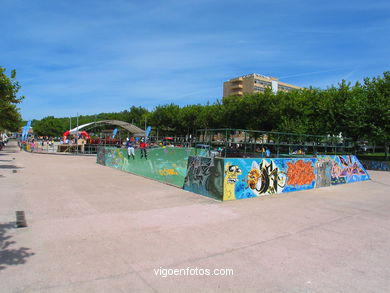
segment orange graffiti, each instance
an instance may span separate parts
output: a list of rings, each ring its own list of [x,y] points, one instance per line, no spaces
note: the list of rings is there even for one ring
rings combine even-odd
[[[160,170],[159,172],[161,176],[165,176],[178,175],[178,171],[177,173],[174,169],[162,169],[164,170]]]
[[[300,185],[311,184],[314,179],[315,179],[314,172],[311,162],[304,163],[303,160],[300,160],[295,163],[287,163],[288,167],[288,171],[287,175],[288,179],[288,184],[291,185]]]

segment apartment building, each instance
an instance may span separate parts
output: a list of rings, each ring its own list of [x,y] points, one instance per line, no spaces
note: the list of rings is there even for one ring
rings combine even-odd
[[[243,76],[234,78],[228,81],[224,82],[223,96],[225,97],[231,95],[242,96],[246,93],[264,92],[266,88],[271,88],[274,93],[278,91],[289,91],[303,88],[293,85],[289,84],[279,81],[279,79],[274,77],[270,77],[258,74],[253,73],[248,75]]]

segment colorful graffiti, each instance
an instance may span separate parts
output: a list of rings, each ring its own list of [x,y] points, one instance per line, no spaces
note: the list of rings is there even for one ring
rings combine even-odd
[[[162,176],[169,176],[178,175],[178,173],[173,169],[163,169],[159,171],[159,174]]]
[[[334,185],[348,183],[365,180],[369,180],[370,178],[368,174],[362,165],[356,157],[356,156],[345,155],[343,156],[322,156],[318,159],[327,159],[332,162],[331,175],[331,184]]]
[[[288,176],[288,184],[291,185],[300,185],[311,184],[315,177],[314,173],[314,169],[311,162],[304,162],[303,160],[299,160],[295,162],[289,162],[287,163],[288,167],[287,178]]]
[[[369,170],[386,171],[390,171],[390,162],[386,161],[380,161],[364,160],[360,160],[360,161],[365,168],[365,169]]]
[[[212,158],[208,157],[190,156],[188,160],[187,175],[186,175],[183,188],[188,191],[204,195],[210,197],[222,200],[223,186],[223,159]]]
[[[225,166],[225,170],[224,189],[223,200],[234,200],[235,198],[235,185],[238,180],[238,176],[242,173],[241,169],[236,165],[232,165],[226,162]]]
[[[148,160],[140,159],[141,153],[139,149],[135,149],[135,159],[129,158],[126,150],[113,147],[105,147],[98,150],[98,163],[108,166],[163,182],[171,184],[179,187],[183,187],[184,181],[187,171],[187,161],[189,156],[194,155],[195,150],[191,148],[164,148],[148,149]]]
[[[225,163],[224,200],[240,199],[270,195],[278,193],[314,188],[315,184],[315,159],[237,159],[226,159]],[[234,165],[232,172],[227,171]],[[240,172],[233,172],[238,169]]]
[[[279,171],[279,169],[272,160],[269,162],[262,160],[260,164],[258,164],[254,161],[252,164],[252,168],[249,172],[247,176],[247,186],[258,196],[265,194],[272,194],[277,193],[279,189],[284,187],[286,183],[286,177],[284,172]]]
[[[348,183],[370,179],[365,169],[355,156],[319,156],[315,158],[277,158],[273,159],[233,158],[226,159],[194,156],[195,149],[181,148],[149,149],[148,161],[140,159],[140,150],[135,151],[136,159],[129,158],[125,149],[120,149],[112,147],[104,147],[98,149],[97,163],[119,169],[180,187],[192,192],[222,200],[232,200],[263,196],[327,186],[344,183]]]

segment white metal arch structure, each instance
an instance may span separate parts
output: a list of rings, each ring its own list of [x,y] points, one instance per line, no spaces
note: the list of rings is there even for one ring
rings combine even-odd
[[[145,136],[145,131],[138,127],[132,124],[123,121],[115,120],[102,120],[100,121],[92,122],[84,124],[70,130],[70,134],[75,134],[79,131],[88,126],[95,124],[97,125],[102,124],[118,126],[126,130],[132,134],[132,135],[137,137],[141,137]]]

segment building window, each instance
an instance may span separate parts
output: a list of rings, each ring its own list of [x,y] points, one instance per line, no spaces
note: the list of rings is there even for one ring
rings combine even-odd
[[[265,88],[260,87],[256,87],[255,85],[254,90],[255,91],[259,91],[264,92],[265,90]]]
[[[279,85],[279,89],[289,91],[293,90],[295,89],[287,86]]]
[[[268,82],[260,80],[255,79],[254,82],[256,84],[260,84],[266,86],[271,86],[271,82]]]

